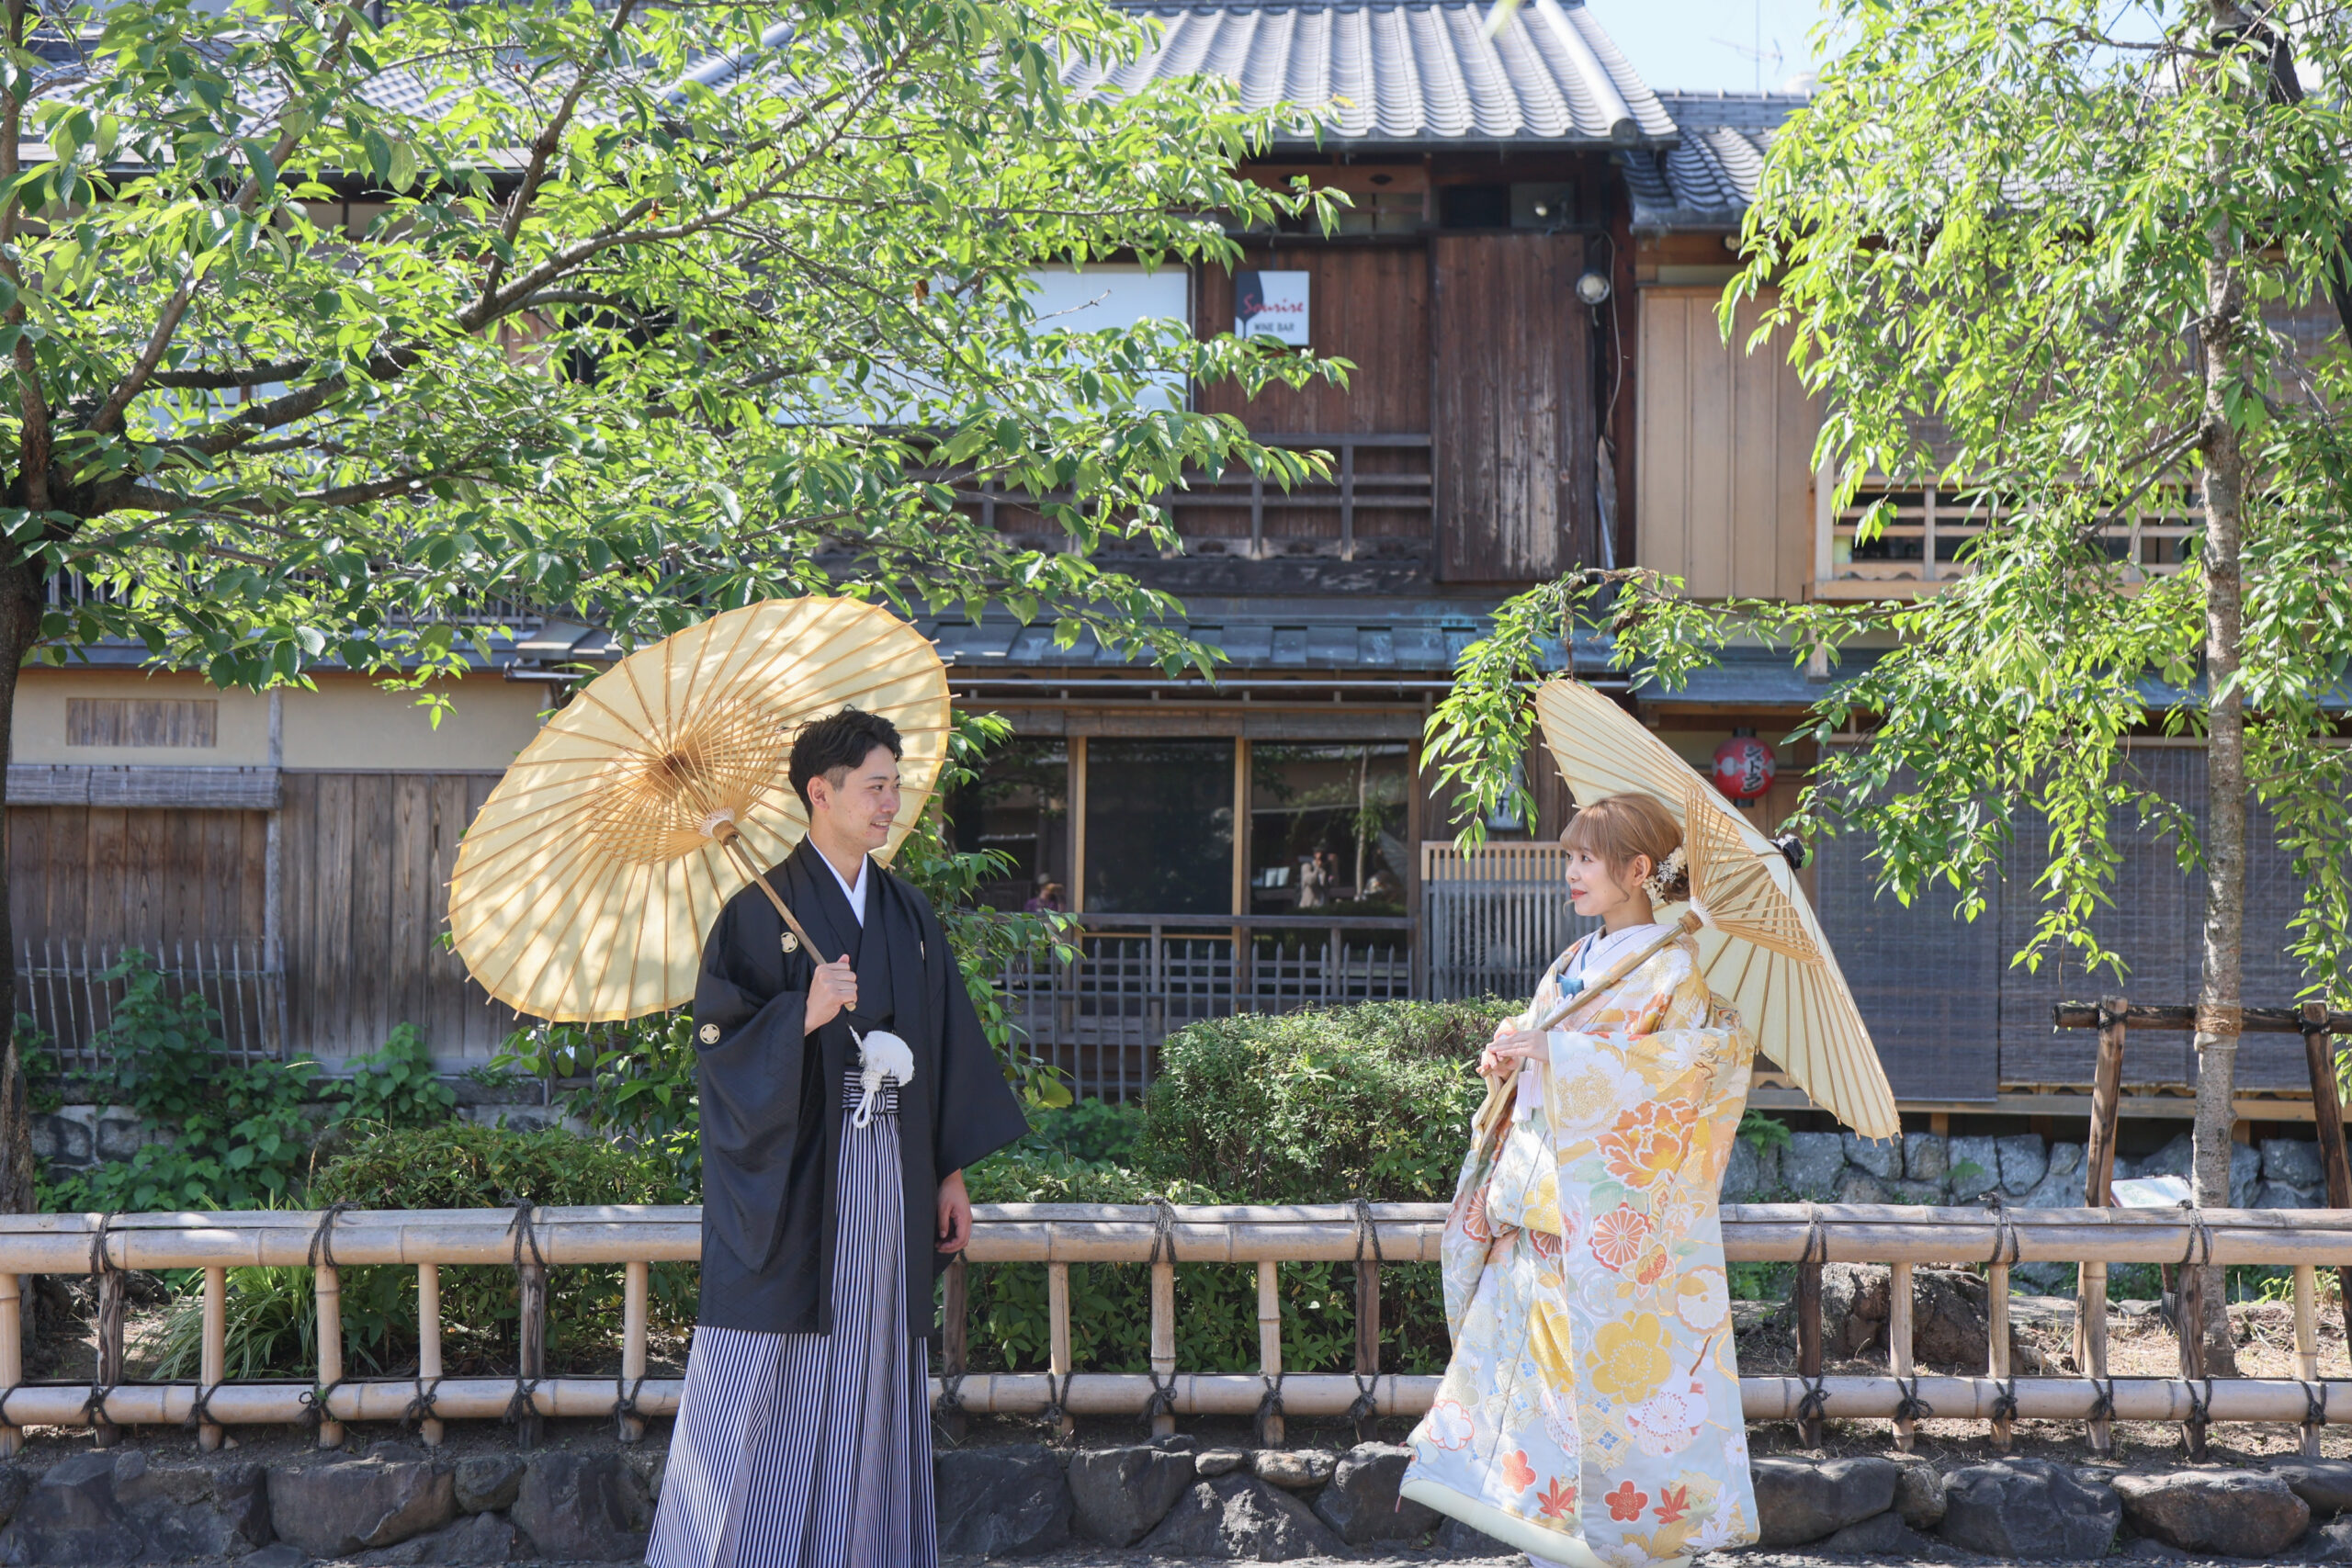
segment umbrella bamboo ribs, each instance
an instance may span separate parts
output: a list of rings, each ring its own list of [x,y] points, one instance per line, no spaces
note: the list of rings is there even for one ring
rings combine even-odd
[[[352,1422],[413,1422],[436,1445],[451,1420],[616,1419],[627,1440],[677,1407],[681,1380],[649,1375],[650,1266],[699,1256],[697,1209],[616,1206],[531,1211],[344,1211],[332,1215],[333,1261],[312,1247],[329,1215],[290,1213],[0,1216],[0,1450],[17,1451],[26,1427],[196,1424],[200,1446],[216,1447],[230,1426],[318,1421],[322,1441]],[[1165,1427],[1181,1416],[1256,1416],[1272,1437],[1281,1418],[1415,1416],[1429,1407],[1438,1379],[1379,1370],[1379,1270],[1438,1260],[1442,1205],[1159,1206],[980,1205],[967,1258],[955,1267],[936,1402],[943,1414],[1142,1417]],[[1800,1375],[1742,1378],[1748,1420],[1798,1420],[1816,1416],[1892,1421],[1899,1436],[1923,1419],[2081,1421],[2093,1429],[2119,1421],[2188,1423],[2200,1404],[2209,1420],[2299,1424],[2310,1447],[2321,1425],[2352,1423],[2352,1378],[2320,1378],[2316,1339],[2318,1269],[2352,1264],[2352,1211],[2204,1211],[2214,1261],[2292,1267],[2299,1379],[2011,1378],[1998,1350],[1981,1376],[1914,1375],[1907,1343],[1892,1351],[1886,1376],[1822,1376],[1817,1349]],[[1915,1267],[2050,1260],[2098,1265],[2177,1261],[2198,1227],[2186,1213],[2093,1208],[1991,1213],[1974,1209],[1789,1204],[1724,1207],[1725,1257],[1735,1261],[1865,1261]],[[131,1270],[202,1269],[204,1305],[199,1378],[181,1382],[25,1383],[19,1352],[24,1274],[91,1274]],[[620,1265],[625,1281],[619,1376],[442,1377],[440,1268],[450,1265],[516,1267],[518,1223],[527,1224],[518,1344],[544,1343],[548,1272],[568,1267]],[[228,1269],[264,1263],[312,1269],[323,1362],[314,1382],[225,1382]],[[969,1372],[966,1315],[970,1268],[1045,1263],[1060,1287],[1050,1292],[1050,1367],[1042,1372]],[[1073,1368],[1068,1268],[1074,1264],[1145,1265],[1152,1273],[1149,1374],[1097,1374]],[[1175,1368],[1175,1269],[1207,1265],[1254,1268],[1261,1364],[1255,1371],[1183,1372]],[[342,1269],[399,1265],[418,1269],[422,1363],[415,1377],[340,1378]],[[1295,1372],[1283,1367],[1277,1267],[1283,1262],[1354,1263],[1359,1319],[1352,1372]],[[1819,1346],[1818,1294],[1798,1291],[1800,1340]],[[100,1347],[103,1365],[120,1365],[120,1343]]]

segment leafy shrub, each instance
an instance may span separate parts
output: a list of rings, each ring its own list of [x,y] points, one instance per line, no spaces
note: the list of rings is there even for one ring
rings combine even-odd
[[[353,1061],[351,1077],[342,1085],[345,1119],[397,1127],[420,1127],[445,1121],[457,1101],[454,1091],[435,1075],[429,1046],[422,1031],[408,1022],[396,1024],[385,1044],[377,1053]]]
[[[1148,1171],[1216,1172],[1218,1184],[1256,1202],[1329,1202],[1361,1196],[1375,1201],[1448,1201],[1462,1158],[1469,1119],[1486,1090],[1474,1070],[1476,1053],[1510,1005],[1487,1002],[1399,1002],[1217,1020],[1187,1025],[1162,1046],[1160,1071],[1148,1096],[1139,1161]]]
[[[658,1157],[552,1129],[529,1132],[445,1122],[426,1128],[368,1127],[313,1173],[305,1200],[319,1207],[347,1201],[371,1208],[445,1209],[513,1206],[527,1199],[546,1206],[660,1202],[669,1195],[670,1173]],[[229,1275],[229,1363],[232,1375],[306,1374],[315,1363],[309,1269],[235,1269]],[[508,1374],[514,1370],[518,1299],[512,1267],[466,1266],[441,1269],[444,1359],[448,1373]],[[354,1371],[400,1371],[415,1365],[418,1328],[415,1269],[364,1265],[342,1270],[343,1318]],[[599,1370],[617,1353],[622,1300],[619,1269],[567,1266],[549,1269],[548,1370]],[[695,1271],[687,1265],[657,1265],[652,1271],[656,1325],[680,1328],[694,1312]],[[200,1291],[188,1288],[176,1301],[164,1348],[166,1362],[176,1368],[200,1322]]]
[[[533,1077],[582,1077],[587,1080],[563,1097],[562,1111],[596,1133],[660,1158],[671,1174],[665,1196],[654,1201],[670,1203],[698,1202],[702,1179],[696,1062],[690,1015],[681,1010],[611,1025],[548,1024],[512,1034],[490,1067]]]
[[[1160,1071],[1141,1110],[1096,1102],[1033,1114],[1031,1136],[967,1173],[977,1202],[1331,1202],[1362,1195],[1374,1201],[1447,1201],[1458,1171],[1469,1117],[1484,1089],[1472,1066],[1506,1003],[1384,1004],[1191,1024],[1163,1045]],[[1179,1364],[1188,1370],[1248,1371],[1258,1365],[1255,1267],[1187,1265],[1179,1260],[1176,1312]],[[1073,1367],[1082,1371],[1148,1371],[1148,1267],[1081,1265],[1071,1268]],[[970,1272],[970,1344],[974,1370],[1033,1370],[1046,1363],[1046,1269],[1041,1265],[993,1265]],[[1284,1264],[1278,1271],[1287,1370],[1344,1372],[1353,1367],[1355,1309],[1351,1264]],[[1387,1371],[1442,1371],[1448,1352],[1438,1270],[1433,1265],[1396,1265],[1382,1270],[1382,1367]]]
[[[140,1211],[263,1207],[283,1201],[299,1180],[316,1126],[305,1105],[316,1097],[321,1074],[314,1062],[234,1064],[224,1056],[213,1027],[220,1015],[198,993],[171,996],[165,977],[144,952],[125,953],[104,976],[126,988],[96,1042],[107,1065],[98,1076],[98,1091],[172,1131],[172,1142],[143,1146],[130,1161],[112,1162],[73,1176],[44,1190],[45,1206],[54,1209]]]

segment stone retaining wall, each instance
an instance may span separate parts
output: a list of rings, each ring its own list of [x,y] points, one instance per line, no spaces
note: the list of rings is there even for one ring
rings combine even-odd
[[[323,1558],[366,1565],[640,1562],[665,1466],[659,1439],[629,1450],[603,1446],[451,1456],[397,1442],[377,1444],[363,1456],[306,1453],[255,1462],[231,1455],[171,1457],[141,1445],[0,1466],[0,1563],[62,1564],[240,1560],[249,1568],[295,1568]],[[1939,1470],[1924,1458],[1869,1456],[1822,1460],[1772,1456],[1753,1461],[1762,1548],[1931,1558],[1956,1550],[2007,1561],[2097,1560],[2122,1548],[2144,1558],[2191,1554],[2352,1562],[2352,1461],[2277,1460],[2263,1469],[2119,1470],[2018,1457]],[[954,1558],[1019,1559],[1074,1546],[1182,1560],[1283,1561],[1430,1551],[1450,1557],[1516,1556],[1500,1543],[1396,1496],[1408,1450],[1377,1442],[1336,1450],[1216,1449],[1182,1436],[1155,1444],[1085,1450],[1020,1444],[942,1449],[935,1461],[941,1551]]]

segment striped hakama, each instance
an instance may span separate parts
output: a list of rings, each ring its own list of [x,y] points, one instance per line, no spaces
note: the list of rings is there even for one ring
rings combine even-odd
[[[844,1078],[831,1334],[753,1332],[711,1325],[696,1326],[647,1559],[650,1568],[933,1568],[937,1560],[926,1342],[907,1332],[903,1279],[904,1224],[896,1085],[885,1085],[867,1126],[854,1126],[852,1114],[863,1095],[854,1069]]]

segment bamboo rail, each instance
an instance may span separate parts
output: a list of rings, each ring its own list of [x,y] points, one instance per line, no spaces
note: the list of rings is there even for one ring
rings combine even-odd
[[[448,1420],[508,1419],[525,1438],[545,1418],[613,1418],[633,1441],[650,1417],[675,1413],[684,1382],[646,1376],[650,1264],[699,1256],[699,1212],[692,1207],[0,1216],[0,1453],[17,1451],[24,1427],[190,1424],[209,1450],[230,1426],[315,1421],[325,1444],[351,1422],[414,1422],[427,1444],[442,1441]],[[1747,1418],[1816,1424],[1827,1416],[1891,1420],[1903,1447],[1924,1417],[1984,1420],[2004,1442],[2015,1419],[2083,1420],[2102,1436],[2115,1420],[2179,1422],[2193,1443],[2209,1421],[2296,1422],[2312,1451],[2321,1425],[2352,1424],[2352,1379],[2320,1379],[2317,1361],[2317,1269],[2352,1266],[2352,1211],[1987,1210],[1791,1204],[1725,1206],[1722,1234],[1730,1261],[1796,1261],[1801,1376],[1742,1379]],[[1378,1371],[1379,1273],[1385,1265],[1437,1260],[1445,1210],[1433,1204],[1182,1207],[1167,1205],[1004,1205],[976,1208],[973,1242],[949,1275],[943,1375],[932,1387],[946,1421],[968,1412],[1041,1416],[1067,1435],[1079,1416],[1148,1416],[1163,1431],[1181,1415],[1253,1416],[1266,1442],[1280,1443],[1285,1416],[1414,1416],[1429,1407],[1439,1380]],[[2177,1264],[2189,1258],[2292,1267],[2298,1379],[2012,1377],[2007,1353],[2007,1272],[2018,1261]],[[25,1383],[19,1353],[23,1274],[94,1274],[117,1295],[129,1270],[203,1270],[201,1372],[194,1383],[123,1383],[119,1317],[101,1316],[96,1382]],[[224,1381],[227,1269],[252,1264],[311,1268],[321,1346],[317,1383]],[[1179,1372],[1175,1366],[1175,1269],[1180,1265],[1255,1266],[1261,1366],[1255,1372]],[[1046,1263],[1048,1271],[1049,1363],[1045,1372],[967,1372],[967,1269],[1004,1263]],[[1098,1375],[1072,1370],[1069,1267],[1077,1262],[1150,1267],[1150,1373]],[[1912,1356],[1910,1280],[1920,1265],[1980,1265],[1991,1274],[1995,1333],[1983,1377],[1918,1375]],[[440,1268],[447,1264],[513,1267],[522,1303],[516,1378],[442,1376]],[[414,1378],[342,1377],[341,1270],[357,1265],[418,1269],[421,1364]],[[616,1263],[623,1268],[623,1340],[617,1378],[541,1376],[548,1269]],[[1283,1368],[1277,1266],[1283,1262],[1354,1262],[1359,1318],[1352,1372],[1297,1374]],[[1894,1280],[1888,1376],[1821,1376],[1818,1269],[1833,1260],[1890,1263]],[[2083,1324],[2080,1343],[2103,1342],[2103,1325]]]

